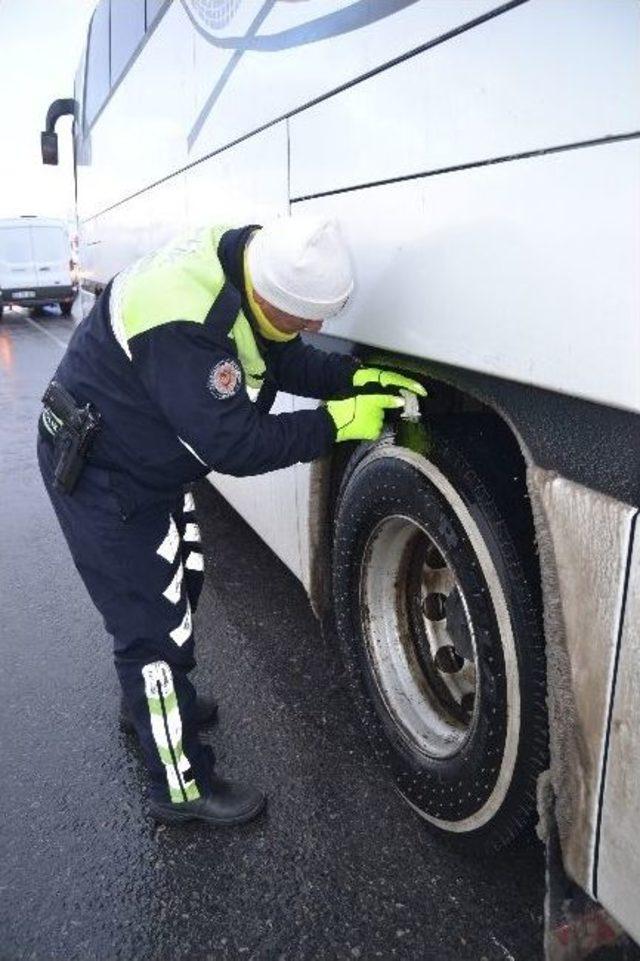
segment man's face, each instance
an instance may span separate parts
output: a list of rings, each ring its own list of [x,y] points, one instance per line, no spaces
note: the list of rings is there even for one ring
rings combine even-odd
[[[295,316],[287,313],[271,304],[261,296],[255,289],[253,292],[255,299],[267,318],[274,327],[281,332],[287,334],[292,334],[304,331],[315,333],[320,331],[323,324],[322,320],[311,320]]]

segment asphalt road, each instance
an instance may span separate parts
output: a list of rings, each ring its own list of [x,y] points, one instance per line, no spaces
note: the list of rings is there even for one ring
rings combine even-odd
[[[35,459],[35,424],[42,391],[70,335],[74,322],[54,315],[32,319],[14,311],[0,321],[1,656],[0,697],[0,959],[44,961],[158,961],[238,959],[269,961],[396,958],[406,961],[524,961],[541,958],[543,876],[541,847],[535,842],[483,861],[460,857],[430,835],[418,817],[401,803],[376,765],[343,685],[338,657],[320,635],[300,585],[226,503],[206,484],[197,493],[208,574],[196,621],[199,649],[198,687],[217,693],[222,720],[212,739],[222,772],[254,780],[270,794],[267,817],[240,829],[214,831],[197,825],[159,829],[148,820],[144,771],[133,741],[118,730],[117,683],[111,660],[110,643],[74,569],[40,481]]]

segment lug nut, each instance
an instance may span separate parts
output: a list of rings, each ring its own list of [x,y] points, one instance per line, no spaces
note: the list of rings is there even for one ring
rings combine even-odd
[[[464,659],[456,652],[453,646],[449,645],[444,645],[437,650],[434,660],[437,669],[443,673],[450,674],[457,673],[462,667],[464,663]]]
[[[473,711],[475,704],[475,693],[469,692],[464,694],[461,700],[461,707],[465,713],[471,715]]]
[[[424,614],[427,619],[434,621],[444,620],[446,613],[446,596],[441,593],[433,592],[426,595],[423,601],[422,608]]]

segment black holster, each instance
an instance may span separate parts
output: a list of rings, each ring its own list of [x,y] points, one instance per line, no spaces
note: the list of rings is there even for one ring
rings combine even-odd
[[[73,397],[62,385],[55,381],[51,381],[46,390],[42,399],[54,447],[54,486],[63,493],[72,494],[86,461],[87,454],[100,425],[101,414],[90,404],[78,408]]]

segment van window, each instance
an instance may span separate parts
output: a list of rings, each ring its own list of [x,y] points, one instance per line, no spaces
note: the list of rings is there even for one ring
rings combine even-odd
[[[87,67],[85,98],[85,120],[87,125],[91,124],[108,96],[110,88],[110,37],[109,30],[110,8],[109,0],[101,0],[94,13],[91,23]]]
[[[143,3],[131,3],[131,0],[111,0],[111,84],[115,85],[144,36],[145,30],[145,9]]]
[[[15,228],[0,229],[0,260],[10,263],[17,264],[31,263],[32,256],[29,233],[29,228],[13,227]]]
[[[70,259],[70,247],[64,232],[58,227],[41,227],[32,229],[33,255],[36,262],[64,261]]]

